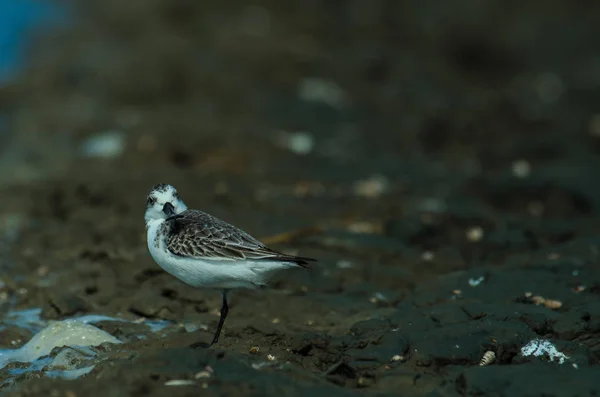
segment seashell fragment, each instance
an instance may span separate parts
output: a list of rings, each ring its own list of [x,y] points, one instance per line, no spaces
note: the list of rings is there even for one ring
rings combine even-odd
[[[543,304],[546,307],[553,310],[558,309],[562,307],[562,302],[558,300],[546,299]]]
[[[485,366],[490,364],[495,361],[496,356],[495,352],[491,351],[486,351],[480,361],[480,366]]]

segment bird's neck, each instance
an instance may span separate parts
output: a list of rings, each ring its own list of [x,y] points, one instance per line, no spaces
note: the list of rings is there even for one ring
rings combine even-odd
[[[147,220],[146,221],[146,229],[150,229],[153,226],[160,227],[160,225],[166,220],[162,219],[149,219]]]

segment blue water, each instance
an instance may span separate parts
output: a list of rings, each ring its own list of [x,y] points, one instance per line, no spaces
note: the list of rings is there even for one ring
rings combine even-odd
[[[47,0],[0,0],[0,83],[14,76],[18,71],[24,60],[24,56],[28,41],[30,37],[29,33],[34,31],[39,28],[47,28],[66,21],[66,10],[62,9],[59,5]]]

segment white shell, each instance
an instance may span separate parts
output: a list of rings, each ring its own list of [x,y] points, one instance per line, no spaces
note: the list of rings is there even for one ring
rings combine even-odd
[[[496,356],[495,352],[491,351],[486,351],[480,361],[480,366],[485,366],[490,364],[495,361]]]

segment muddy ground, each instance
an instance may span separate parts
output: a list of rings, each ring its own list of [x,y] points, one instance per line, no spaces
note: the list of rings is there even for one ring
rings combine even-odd
[[[579,396],[600,394],[598,363],[600,359],[600,189],[598,183],[600,140],[600,7],[593,2],[439,1],[402,3],[394,1],[257,1],[252,4],[174,0],[101,0],[78,4],[74,26],[39,41],[20,77],[0,90],[0,103],[4,122],[1,188],[3,311],[40,307],[46,320],[89,313],[173,321],[165,332],[139,338],[135,325],[99,325],[125,342],[85,377],[71,381],[50,379],[31,373],[18,379],[10,394],[28,396],[314,395],[319,396]],[[278,275],[267,291],[239,291],[231,297],[230,313],[219,345],[207,350],[190,350],[188,344],[209,339],[218,319],[219,293],[191,289],[160,270],[147,253],[143,215],[146,193],[159,182],[174,184],[189,206],[204,210],[235,224],[283,251],[320,259],[312,271],[294,270]],[[109,130],[125,141],[123,152],[98,159],[82,154],[81,144]],[[520,348],[535,338],[548,339],[569,358],[562,364],[543,357],[523,357]],[[2,348],[24,343],[32,336],[3,333]],[[478,365],[485,351],[494,351],[497,360],[484,367]],[[192,379],[194,385],[168,386],[165,382]],[[210,377],[195,379],[209,364],[215,371]]]

